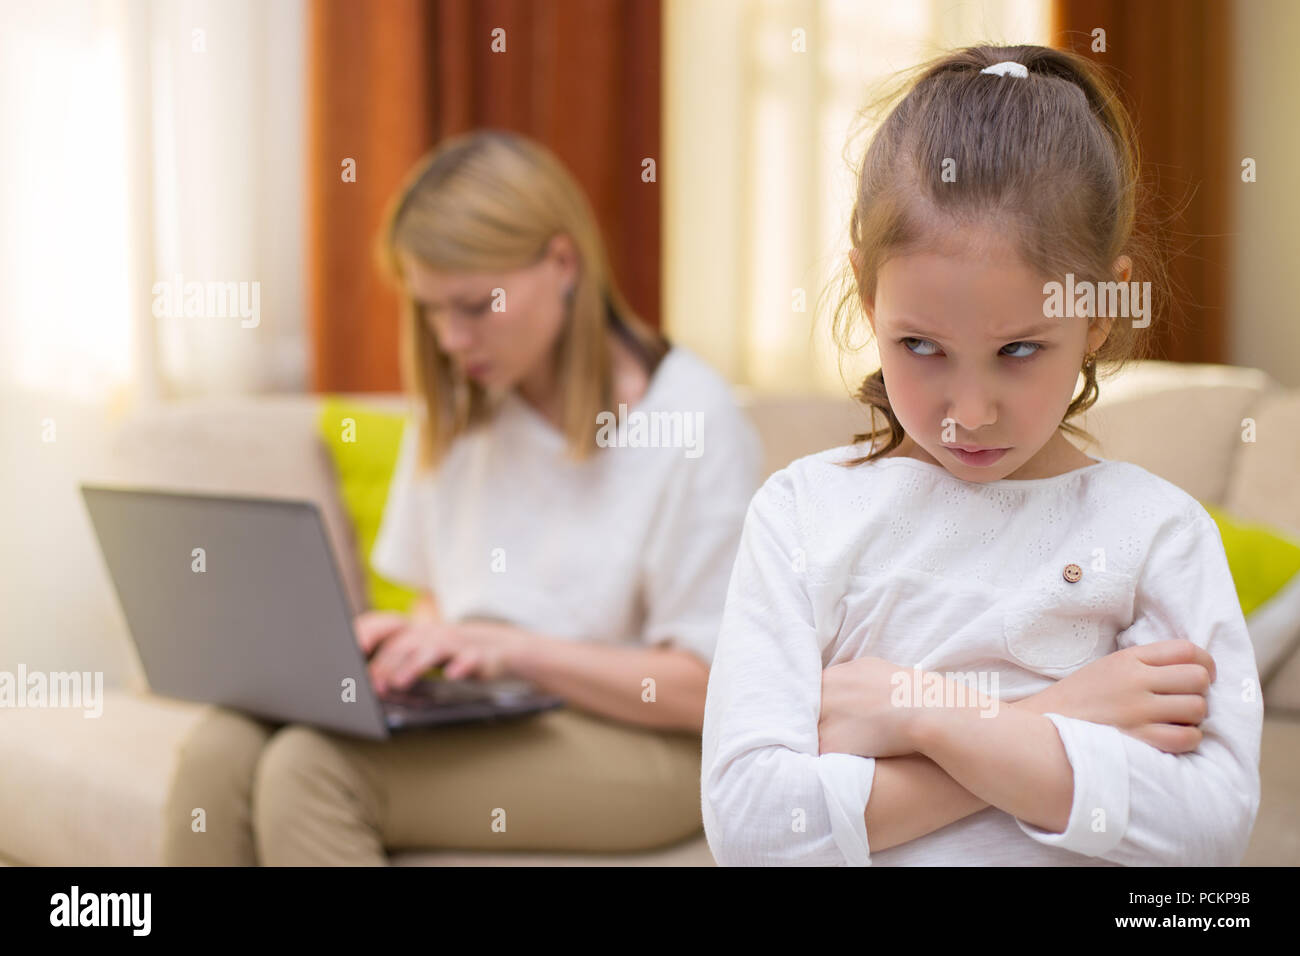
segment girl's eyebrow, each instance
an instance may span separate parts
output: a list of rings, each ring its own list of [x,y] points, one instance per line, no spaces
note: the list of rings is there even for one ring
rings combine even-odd
[[[989,335],[990,339],[1008,341],[1017,341],[1021,339],[1055,331],[1060,328],[1060,322],[1055,320],[1049,320],[1015,333]],[[903,326],[897,331],[911,336],[929,338],[941,338],[933,333],[922,330],[914,326]]]

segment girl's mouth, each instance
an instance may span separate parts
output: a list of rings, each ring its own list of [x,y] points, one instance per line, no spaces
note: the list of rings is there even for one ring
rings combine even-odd
[[[949,446],[948,451],[964,464],[980,467],[988,466],[997,462],[1009,448],[993,449],[974,452],[965,451],[960,448]]]

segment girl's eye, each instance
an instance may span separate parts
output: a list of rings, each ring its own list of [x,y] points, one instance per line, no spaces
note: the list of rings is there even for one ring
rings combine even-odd
[[[1020,358],[1028,358],[1035,354],[1042,349],[1042,346],[1036,343],[1024,342],[1015,342],[1005,347],[1010,348],[1014,346],[1025,346],[1032,347],[1034,351],[1031,352],[1027,355],[1021,355],[1009,356],[1007,357]]]
[[[1034,350],[1027,354],[1017,355],[1009,355],[1005,356],[1020,359],[1028,359],[1043,348],[1040,344],[1028,342],[1015,342],[1003,348],[1022,347],[1029,347]],[[908,345],[909,342],[920,342],[930,346],[934,344],[922,339],[909,337],[900,340],[900,344],[909,352],[920,357],[927,357],[935,353],[929,352],[918,352]]]

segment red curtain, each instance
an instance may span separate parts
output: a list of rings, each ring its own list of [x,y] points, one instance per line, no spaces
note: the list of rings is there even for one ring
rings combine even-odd
[[[1055,47],[1072,50],[1111,68],[1137,124],[1144,174],[1156,189],[1156,216],[1178,216],[1167,223],[1176,328],[1155,316],[1152,329],[1159,359],[1228,364],[1227,344],[1229,280],[1234,188],[1241,185],[1240,157],[1230,155],[1232,75],[1230,6],[1223,0],[1053,0],[1052,36]],[[1091,52],[1094,29],[1105,29],[1106,52]]]
[[[660,160],[660,0],[388,0],[376,4],[344,0],[317,0],[309,6],[307,189],[308,304],[313,352],[313,388],[318,391],[382,391],[399,389],[397,302],[373,266],[372,248],[386,201],[415,160],[446,136],[483,126],[510,129],[529,135],[555,152],[587,192],[602,229],[615,275],[634,309],[657,327],[660,307],[660,202],[657,184],[641,181],[642,160]],[[346,158],[356,162],[356,182],[344,182],[341,171]],[[492,52],[494,30],[504,30],[505,52]]]

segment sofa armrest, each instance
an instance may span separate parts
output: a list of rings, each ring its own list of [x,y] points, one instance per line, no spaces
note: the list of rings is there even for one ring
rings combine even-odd
[[[6,785],[0,788],[0,855],[31,866],[162,865],[162,819],[182,742],[214,708],[116,687],[104,690],[102,715],[96,718],[70,708],[8,710],[0,724],[0,766],[5,768]]]

